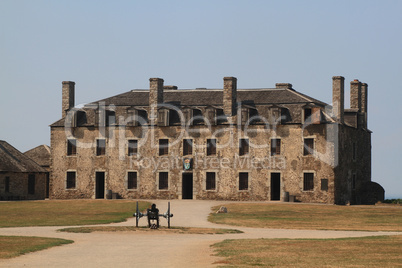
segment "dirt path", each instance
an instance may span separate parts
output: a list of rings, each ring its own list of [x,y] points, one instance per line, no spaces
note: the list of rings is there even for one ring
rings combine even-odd
[[[401,234],[396,232],[374,232],[302,230],[268,229],[249,228],[217,225],[206,220],[212,206],[221,204],[223,202],[213,201],[181,200],[171,200],[171,208],[174,215],[171,221],[172,226],[206,227],[217,228],[233,228],[243,230],[244,234],[206,235],[174,234],[157,232],[153,233],[129,232],[76,234],[72,233],[57,232],[61,227],[36,227],[14,228],[0,228],[0,235],[12,235],[54,237],[75,240],[73,244],[56,247],[50,249],[28,254],[8,260],[0,260],[0,267],[130,267],[189,267],[214,267],[213,263],[218,260],[213,254],[210,245],[225,239],[260,238],[335,238]],[[163,214],[167,209],[167,201],[159,200],[154,202]],[[117,226],[127,226],[135,225],[135,219],[131,218],[126,222],[110,225]],[[161,225],[166,226],[168,222],[162,217]],[[146,225],[146,219],[140,219],[140,225]]]

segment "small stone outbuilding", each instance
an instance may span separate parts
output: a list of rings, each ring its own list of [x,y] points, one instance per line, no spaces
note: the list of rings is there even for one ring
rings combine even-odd
[[[5,141],[0,141],[0,200],[34,200],[45,199],[46,193],[46,183],[47,171],[30,158],[22,153]]]

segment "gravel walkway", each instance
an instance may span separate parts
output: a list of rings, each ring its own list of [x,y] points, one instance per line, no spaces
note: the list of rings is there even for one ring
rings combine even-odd
[[[99,232],[84,234],[57,232],[57,230],[65,227],[35,227],[13,228],[0,228],[0,235],[38,236],[43,237],[54,237],[75,240],[73,244],[66,245],[24,255],[16,258],[5,260],[0,260],[0,267],[189,267],[216,267],[212,264],[220,259],[213,256],[213,252],[210,247],[211,244],[227,239],[260,238],[330,238],[353,237],[384,235],[396,235],[401,233],[395,232],[334,231],[307,230],[265,229],[227,226],[213,224],[206,220],[212,206],[228,202],[221,201],[171,200],[171,212],[175,215],[171,220],[171,226],[205,227],[218,228],[229,228],[241,230],[244,234],[207,235],[159,233],[126,232],[106,233]],[[155,201],[162,214],[167,211],[167,201],[162,200]],[[115,226],[130,226],[135,225],[135,219],[130,217],[126,222],[110,225]],[[140,225],[146,225],[146,218],[141,218]],[[161,218],[161,226],[167,226],[166,220]]]

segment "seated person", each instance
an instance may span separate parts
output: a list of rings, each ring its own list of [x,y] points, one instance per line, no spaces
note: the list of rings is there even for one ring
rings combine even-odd
[[[158,229],[159,227],[159,209],[157,209],[155,204],[152,204],[151,209],[147,209],[148,225],[150,228],[151,226],[151,220],[156,220],[157,224],[156,225]]]

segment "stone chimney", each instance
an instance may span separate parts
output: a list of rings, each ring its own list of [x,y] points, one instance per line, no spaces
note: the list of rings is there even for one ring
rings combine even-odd
[[[230,116],[234,116],[236,113],[237,90],[237,78],[233,77],[224,77],[223,99],[223,108],[224,114]]]
[[[363,115],[363,128],[366,128],[367,130],[368,118],[368,86],[366,83],[362,83],[361,86],[361,111]]]
[[[290,83],[277,83],[275,84],[276,88],[291,89],[292,89],[292,84]]]
[[[164,102],[163,98],[164,80],[160,78],[149,78],[150,82],[149,103],[149,121],[152,125],[156,125],[157,123],[158,109],[157,111],[158,104],[162,104]]]
[[[350,82],[350,108],[353,109],[358,109],[358,112],[362,111],[361,110],[362,105],[361,90],[361,83],[359,80],[355,79],[355,80]]]
[[[64,117],[70,109],[74,107],[75,103],[75,82],[69,81],[63,81],[62,84],[62,116]]]
[[[333,76],[332,78],[333,98],[332,102],[333,108],[333,115],[335,119],[338,123],[343,124],[344,122],[344,77],[340,76]]]

